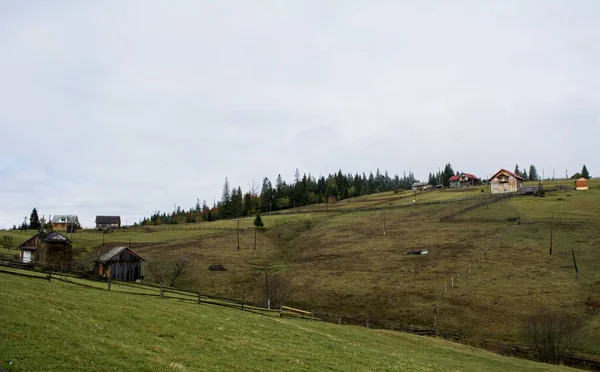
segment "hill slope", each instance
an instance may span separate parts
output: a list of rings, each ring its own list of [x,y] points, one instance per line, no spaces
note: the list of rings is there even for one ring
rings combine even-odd
[[[138,371],[161,370],[187,371],[214,370],[290,370],[371,371],[378,370],[419,371],[448,370],[475,371],[558,371],[571,369],[500,356],[472,348],[439,340],[388,331],[378,331],[352,326],[339,326],[324,322],[263,316],[226,308],[81,287],[67,283],[26,278],[0,273],[0,325],[0,363],[9,371]]]

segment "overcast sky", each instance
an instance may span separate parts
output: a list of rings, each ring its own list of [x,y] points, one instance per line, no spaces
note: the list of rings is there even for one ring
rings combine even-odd
[[[130,224],[156,211],[172,211],[174,203],[188,209],[203,200],[219,199],[225,177],[245,192],[253,182],[259,186],[264,176],[292,181],[295,170],[312,175],[383,170],[395,175],[409,170],[422,180],[449,161],[455,169],[485,177],[501,168],[535,165],[540,173],[573,174],[586,164],[593,177],[600,174],[600,1],[477,1],[143,1],[0,1],[0,229],[21,223],[35,206],[41,215],[78,214],[83,226],[93,226],[95,215],[119,215]]]

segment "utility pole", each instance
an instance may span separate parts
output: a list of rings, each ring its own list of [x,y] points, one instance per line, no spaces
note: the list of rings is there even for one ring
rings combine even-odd
[[[553,214],[551,220],[550,238],[550,251],[549,249],[550,258],[552,258],[553,242]]]
[[[269,293],[268,280],[267,267],[265,264],[264,268],[265,282],[266,290],[267,304],[267,308],[270,309],[270,302]]]
[[[572,247],[572,255],[575,269],[576,273],[576,280],[579,281],[579,273],[575,257],[574,249]]]

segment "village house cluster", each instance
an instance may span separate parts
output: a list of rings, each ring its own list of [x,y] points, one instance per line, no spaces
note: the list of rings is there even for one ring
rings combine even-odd
[[[52,225],[52,231],[41,230],[18,246],[20,253],[20,259],[21,263],[39,265],[53,270],[68,271],[73,267],[73,245],[72,240],[68,238],[68,234],[72,233],[81,228],[78,215],[55,215],[48,218]],[[144,259],[127,246],[117,246],[104,253],[99,253],[94,261],[93,273],[99,276],[120,280],[131,281],[143,279],[142,267]],[[95,223],[95,228],[103,231],[121,228],[121,216],[96,216]]]

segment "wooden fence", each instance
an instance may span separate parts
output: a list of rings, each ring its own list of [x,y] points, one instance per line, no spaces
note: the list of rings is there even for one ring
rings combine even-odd
[[[282,305],[277,309],[271,309],[245,301],[215,296],[147,283],[137,283],[117,281],[103,278],[90,278],[81,274],[65,273],[49,271],[45,272],[35,271],[30,268],[15,268],[14,265],[9,266],[4,262],[0,262],[0,275],[12,275],[48,281],[58,281],[97,290],[110,291],[112,285],[131,288],[138,291],[127,291],[121,289],[117,292],[128,294],[185,301],[200,304],[219,306],[263,315],[279,313],[279,317],[291,317],[336,323],[340,325],[363,325],[368,328],[377,329],[385,329],[410,333],[423,336],[433,336],[460,343],[473,345],[472,339],[468,335],[441,331],[434,328],[422,328],[409,324],[399,323],[397,319],[383,319],[361,315],[339,314],[303,310],[296,308]],[[483,344],[475,345],[501,354],[536,360],[538,354],[536,350],[523,346],[486,339]],[[600,372],[600,362],[593,360],[571,356],[566,356],[562,363],[566,365]],[[92,285],[97,283],[103,286]]]

